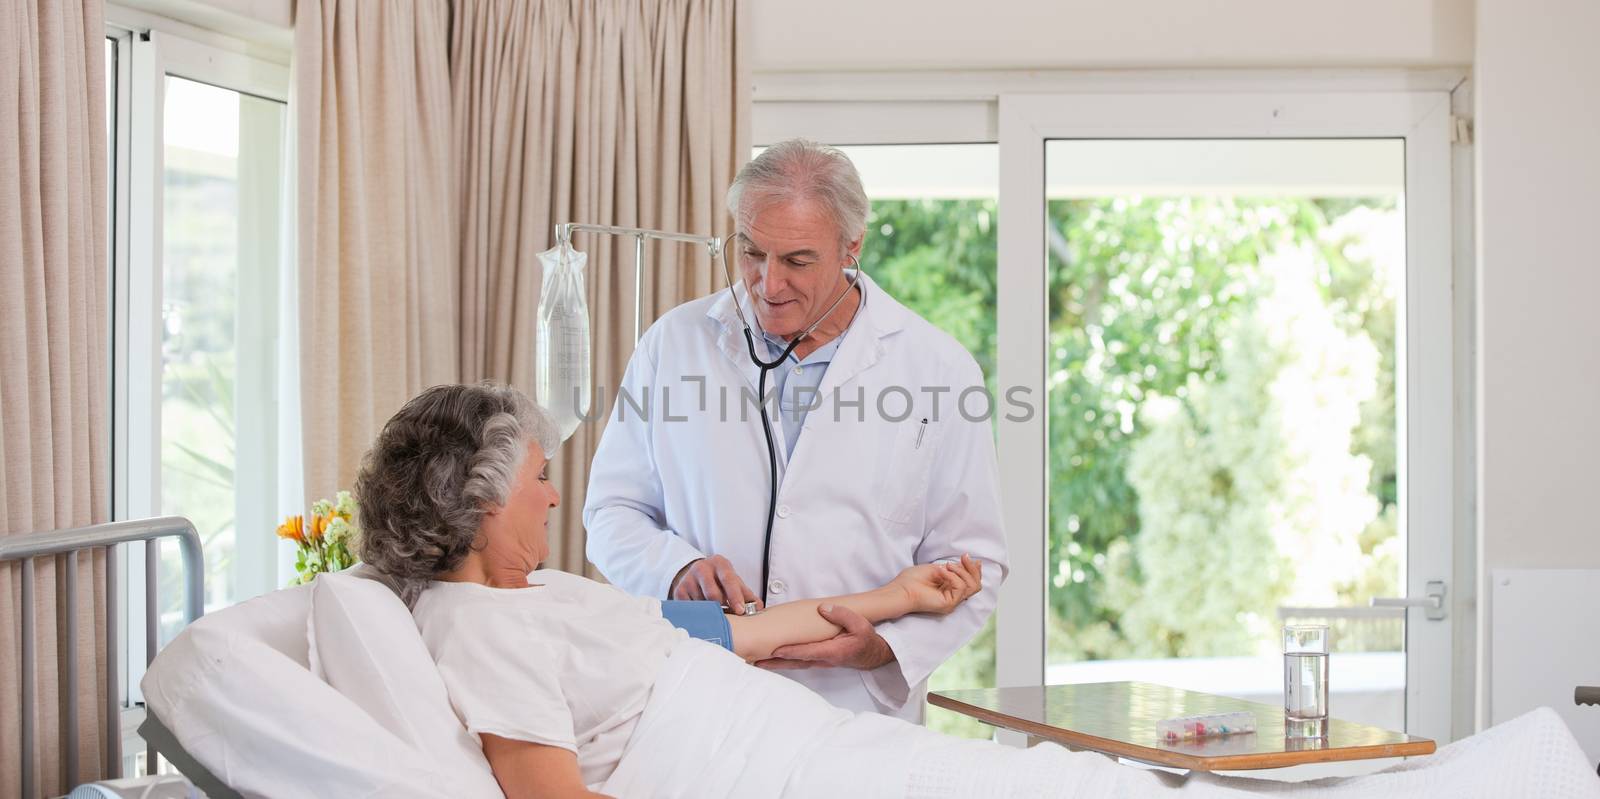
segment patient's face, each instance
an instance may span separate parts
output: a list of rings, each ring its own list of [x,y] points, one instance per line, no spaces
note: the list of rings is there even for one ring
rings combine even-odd
[[[774,201],[749,207],[739,221],[739,235],[733,244],[743,279],[761,327],[769,333],[786,338],[794,336],[824,313],[849,283],[843,269],[849,262],[851,253],[860,247],[859,239],[848,247],[842,246],[836,224],[817,203],[809,201],[792,202]]]
[[[530,442],[527,453],[504,506],[485,515],[482,526],[485,537],[484,554],[491,569],[527,574],[549,557],[548,518],[550,510],[559,505],[559,493],[548,477],[546,456],[538,442]]]

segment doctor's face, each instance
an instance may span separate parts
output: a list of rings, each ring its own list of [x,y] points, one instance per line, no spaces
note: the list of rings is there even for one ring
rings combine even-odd
[[[486,513],[481,526],[485,536],[484,555],[492,567],[522,573],[531,571],[549,557],[548,530],[548,515],[550,510],[559,505],[560,495],[548,476],[547,459],[538,442],[530,442],[520,470],[513,484],[505,505]]]
[[[761,327],[767,332],[787,339],[801,332],[827,310],[849,283],[842,269],[850,263],[850,257],[860,252],[860,237],[846,246],[841,243],[837,226],[816,201],[785,202],[781,200],[764,203],[740,215],[738,236],[733,244],[744,282]]]

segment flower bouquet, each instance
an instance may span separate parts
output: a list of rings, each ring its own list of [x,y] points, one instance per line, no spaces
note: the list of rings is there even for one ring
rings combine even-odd
[[[340,571],[354,564],[359,532],[355,519],[357,510],[355,501],[349,491],[339,491],[332,502],[325,499],[313,503],[309,526],[300,515],[289,516],[277,529],[278,537],[292,541],[297,545],[296,567],[297,577],[291,580],[290,585],[309,583],[318,573]]]

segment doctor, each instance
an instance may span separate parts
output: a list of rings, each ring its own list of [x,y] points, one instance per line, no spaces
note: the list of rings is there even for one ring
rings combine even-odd
[[[584,511],[589,558],[610,581],[637,595],[723,601],[732,608],[863,591],[885,583],[909,565],[972,555],[983,562],[983,589],[946,617],[908,616],[876,627],[843,607],[819,611],[844,632],[829,641],[781,649],[760,665],[784,671],[842,708],[922,720],[927,676],[975,635],[992,611],[1007,567],[990,420],[993,408],[977,364],[959,343],[897,302],[874,283],[859,262],[869,205],[854,165],[837,149],[795,139],[771,147],[741,169],[727,195],[737,234],[727,245],[741,272],[738,285],[668,311],[643,337],[632,356],[593,463]],[[755,400],[760,372],[751,359],[736,301],[751,324],[756,355],[770,363],[801,339],[766,379],[778,480],[769,541],[769,448]]]

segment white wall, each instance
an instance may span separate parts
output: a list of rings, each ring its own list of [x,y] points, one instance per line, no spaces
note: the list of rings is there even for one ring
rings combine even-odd
[[[1479,535],[1484,580],[1480,596],[1491,596],[1487,580],[1493,569],[1600,569],[1600,297],[1600,151],[1600,50],[1593,43],[1600,26],[1600,5],[1590,0],[1478,0],[1476,67],[1478,219]],[[1555,608],[1589,637],[1600,636],[1593,608],[1597,585],[1589,607]],[[1480,611],[1485,672],[1490,692],[1494,678],[1492,612]],[[1560,657],[1560,645],[1554,641],[1533,656]],[[1503,721],[1480,714],[1480,722]]]
[[[1201,66],[1238,67],[1462,66],[1473,58],[1473,0],[1349,0],[1322,4],[1260,0],[1000,0],[982,4],[963,0],[744,0],[752,10],[752,70],[761,71],[1120,68]],[[290,26],[293,0],[111,0],[126,6],[182,19],[206,18],[217,31],[249,40],[258,35],[279,44]]]
[[[965,0],[752,0],[751,67],[754,72],[943,69],[1049,69],[1173,67],[1428,67],[1469,65],[1473,56],[1473,0],[1347,0],[1319,3],[1248,0],[998,0],[980,4]]]

